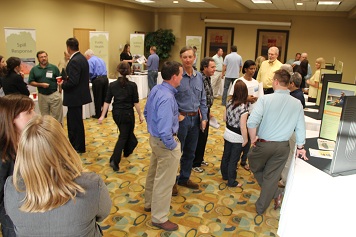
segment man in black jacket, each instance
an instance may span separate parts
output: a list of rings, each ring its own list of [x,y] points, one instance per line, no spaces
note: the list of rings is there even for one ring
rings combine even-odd
[[[70,59],[66,68],[66,72],[67,76],[62,82],[62,88],[64,92],[63,105],[68,106],[67,119],[68,136],[70,141],[72,145],[78,153],[85,153],[85,133],[84,126],[82,118],[82,105],[92,102],[89,86],[89,65],[87,60],[79,51],[79,43],[77,39],[73,38],[70,38],[66,41],[67,51],[70,55]]]

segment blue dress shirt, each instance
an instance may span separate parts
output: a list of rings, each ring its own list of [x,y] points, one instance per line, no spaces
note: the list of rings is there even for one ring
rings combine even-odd
[[[247,124],[248,128],[258,128],[257,134],[259,138],[271,141],[288,141],[295,130],[296,136],[296,143],[300,146],[304,145],[306,135],[304,113],[302,105],[299,100],[289,95],[289,90],[277,90],[272,94],[264,95],[258,99],[252,112],[248,119]]]
[[[184,70],[183,73],[182,79],[178,88],[178,92],[175,96],[179,107],[179,111],[184,112],[197,112],[199,108],[202,116],[202,120],[207,120],[207,115],[208,109],[206,103],[206,93],[204,88],[203,81],[201,73],[194,70],[191,78]]]
[[[100,76],[107,76],[107,71],[105,62],[100,58],[97,57],[93,55],[88,61],[89,65],[89,73],[90,79],[91,81],[97,77]]]
[[[159,58],[157,54],[155,53],[152,54],[148,57],[146,65],[147,65],[147,70],[150,71],[158,71],[159,63]]]
[[[152,136],[160,138],[164,144],[168,149],[172,150],[177,147],[177,143],[173,137],[173,134],[177,133],[179,127],[178,114],[179,116],[178,106],[174,95],[178,92],[176,89],[165,81],[161,84],[154,86],[149,95],[146,104],[144,111],[144,115],[147,123],[148,131]]]

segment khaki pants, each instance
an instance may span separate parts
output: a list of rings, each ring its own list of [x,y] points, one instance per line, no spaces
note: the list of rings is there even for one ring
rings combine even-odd
[[[63,120],[63,111],[62,98],[61,94],[57,91],[49,95],[39,94],[38,101],[39,108],[41,113],[41,115],[50,115],[56,119],[56,120],[62,124]]]
[[[221,76],[222,72],[216,71],[215,70],[214,75],[211,76],[211,83],[213,91],[213,95],[214,97],[218,96],[221,91],[221,84],[222,86],[221,80]]]
[[[172,150],[167,149],[162,141],[156,137],[150,136],[149,142],[152,150],[152,154],[150,160],[150,165],[146,179],[145,194],[145,207],[151,209],[152,222],[159,223],[165,223],[168,219],[168,212],[169,214],[173,186],[176,181],[177,172],[180,159],[181,155],[181,145],[177,137],[174,138],[179,142],[176,148]]]

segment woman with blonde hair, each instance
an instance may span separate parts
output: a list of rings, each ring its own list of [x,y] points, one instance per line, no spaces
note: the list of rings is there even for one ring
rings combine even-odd
[[[320,57],[318,59],[317,57],[315,64],[316,70],[313,76],[305,82],[309,85],[308,100],[308,102],[316,102],[317,92],[319,86],[320,78],[320,69],[325,67],[325,62],[324,58]]]
[[[256,70],[253,76],[254,79],[257,79],[258,72],[263,61],[264,61],[267,59],[263,56],[258,56],[255,61],[256,66]]]
[[[69,142],[59,122],[52,117],[47,115],[34,117],[26,126],[20,138],[14,170],[14,175],[6,181],[5,190],[5,209],[13,222],[17,236],[96,236],[103,236],[100,228],[96,222],[104,220],[110,211],[111,203],[108,191],[102,179],[96,173],[83,172],[81,159]]]
[[[4,186],[7,178],[13,174],[13,173],[19,138],[23,129],[29,120],[35,115],[34,108],[35,106],[33,100],[26,96],[19,94],[11,94],[0,98],[0,219],[2,235],[4,237],[10,237],[15,236],[13,225],[11,220],[5,211],[4,204]]]

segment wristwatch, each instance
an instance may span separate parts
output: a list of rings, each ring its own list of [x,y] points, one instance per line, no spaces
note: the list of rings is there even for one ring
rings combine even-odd
[[[297,146],[298,151],[299,150],[303,150],[304,148],[304,144],[302,147],[299,147]]]

